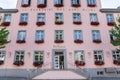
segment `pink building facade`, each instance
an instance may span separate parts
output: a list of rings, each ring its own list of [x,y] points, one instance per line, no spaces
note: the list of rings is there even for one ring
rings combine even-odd
[[[17,0],[17,6],[18,12],[14,13],[10,13],[10,10],[2,14],[1,26],[6,27],[10,33],[7,40],[11,40],[11,43],[7,44],[6,48],[0,50],[0,55],[1,62],[0,69],[5,71],[1,72],[1,80],[8,79],[15,80],[10,77],[21,77],[21,80],[31,79],[35,79],[42,74],[44,72],[48,72],[49,70],[58,71],[58,72],[62,70],[64,71],[68,70],[72,71],[92,80],[104,80],[115,78],[114,80],[118,80],[120,76],[120,53],[115,51],[118,46],[113,46],[110,42],[116,39],[112,36],[111,36],[109,31],[114,27],[114,22],[116,22],[116,18],[120,16],[119,12],[113,11],[118,9],[105,9],[101,9],[101,1],[99,0],[62,0]],[[2,78],[2,77],[8,76],[6,78]],[[39,77],[37,80],[41,80]]]

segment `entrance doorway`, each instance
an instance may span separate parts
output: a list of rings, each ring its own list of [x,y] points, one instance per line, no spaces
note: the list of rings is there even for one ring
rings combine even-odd
[[[54,54],[54,69],[64,69],[64,52],[62,51],[55,51]]]

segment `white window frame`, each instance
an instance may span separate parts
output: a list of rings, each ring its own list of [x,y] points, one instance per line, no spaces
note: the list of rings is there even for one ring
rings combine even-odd
[[[18,36],[17,40],[25,40],[26,38],[26,31],[25,30],[22,30],[18,31]]]
[[[74,30],[74,40],[83,40],[82,31],[80,30]]]
[[[63,34],[63,30],[55,30],[55,40],[63,40],[64,35]]]
[[[113,50],[112,53],[113,60],[119,60],[120,62],[120,52],[119,52],[115,50]]]
[[[85,61],[85,57],[84,52],[83,50],[76,50],[75,52],[74,50],[74,55],[75,61]]]
[[[96,0],[87,0],[87,4],[91,4],[92,5],[96,4]]]
[[[63,13],[55,13],[55,22],[63,22]],[[57,20],[57,18],[58,18],[58,19]]]
[[[80,13],[73,13],[73,21],[76,22],[80,22],[81,21],[81,17]]]
[[[34,62],[39,62],[40,61],[41,63],[41,60],[43,63],[44,59],[44,51],[35,51],[34,54]],[[38,60],[35,59],[36,56],[38,56]],[[41,56],[42,57],[42,61],[41,58]],[[37,53],[39,54],[36,54]]]
[[[22,13],[20,16],[20,22],[28,22],[28,13]]]
[[[5,59],[6,51],[1,51],[0,49],[0,61],[4,61]]]
[[[98,20],[97,14],[95,13],[90,13],[90,21],[93,22],[97,22]]]
[[[4,14],[4,20],[2,21],[6,22],[10,22],[11,20],[11,14]]]
[[[100,31],[98,30],[92,30],[92,39],[95,40],[101,40],[100,33]]]
[[[103,51],[101,50],[94,50],[93,54],[94,52],[94,61],[104,61]],[[98,59],[95,59],[95,55],[97,58]]]
[[[114,22],[114,18],[113,14],[106,14],[107,23],[108,22]]]
[[[36,36],[35,40],[44,40],[44,31],[42,30],[36,30]]]
[[[37,16],[37,22],[45,22],[45,13],[38,13]]]
[[[19,51],[15,51],[15,57],[14,61],[24,61],[24,56],[25,52],[21,50],[17,50]]]

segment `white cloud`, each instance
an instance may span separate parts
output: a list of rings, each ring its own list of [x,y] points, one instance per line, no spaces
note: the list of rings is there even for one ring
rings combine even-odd
[[[17,0],[0,0],[0,7],[5,8],[3,9],[10,8],[16,8],[16,6]]]
[[[102,7],[105,8],[118,8],[116,7],[120,6],[120,0],[101,0],[102,4]]]

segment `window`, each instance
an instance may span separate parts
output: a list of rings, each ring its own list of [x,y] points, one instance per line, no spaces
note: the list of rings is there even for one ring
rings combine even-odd
[[[45,25],[45,13],[38,13],[37,16],[37,21],[36,25],[40,26]]]
[[[18,51],[15,51],[15,55],[14,64],[20,66],[20,65],[24,65],[24,51],[20,51],[22,50]]]
[[[95,50],[94,53],[94,60],[96,65],[103,65],[104,63],[103,55],[103,51],[101,50]]]
[[[120,51],[118,50],[114,50],[113,52],[112,50],[113,62],[115,64],[120,65]]]
[[[20,16],[20,21],[19,25],[27,25],[28,19],[28,13],[22,13]]]
[[[98,21],[97,14],[95,13],[91,13],[90,16],[90,21],[93,22],[97,22]]]
[[[28,14],[26,13],[22,13],[20,17],[20,22],[27,22],[28,20]]]
[[[39,8],[43,8],[47,6],[47,0],[37,0],[37,7]]]
[[[63,13],[56,13],[55,16],[55,24],[63,24]]]
[[[30,6],[31,0],[22,0],[22,7],[26,7]]]
[[[26,31],[19,31],[18,34],[17,43],[25,43],[26,33]]]
[[[114,19],[113,14],[106,14],[107,24],[110,26],[114,26]]]
[[[0,23],[2,19],[2,16],[0,16]]]
[[[41,66],[43,64],[44,60],[44,52],[42,51],[35,51],[34,56],[34,60],[33,65],[37,67],[37,66]]]
[[[38,13],[37,16],[37,21],[40,22],[45,22],[45,13]]]
[[[118,75],[119,73],[120,75],[120,71],[116,71]]]
[[[6,22],[10,22],[11,20],[11,14],[5,14],[4,16],[4,20],[2,21]]]
[[[0,51],[0,65],[4,64],[5,57],[5,53],[7,52],[4,51]]]
[[[92,30],[92,36],[93,42],[97,43],[101,43],[100,33],[99,30]]]
[[[11,14],[5,14],[3,20],[2,25],[5,26],[9,26],[10,24],[11,18]]]
[[[36,37],[35,42],[38,43],[43,43],[44,41],[44,31],[42,30],[37,30],[36,33]]]
[[[63,39],[63,30],[56,30],[55,33],[55,43],[63,43],[64,42]]]
[[[80,30],[75,30],[74,33],[74,42],[77,43],[82,43],[83,42],[82,31]]]
[[[98,18],[96,13],[91,13],[90,15],[90,19],[91,25],[99,25]]]
[[[113,36],[111,32],[109,30],[110,40],[112,41],[116,41],[117,39],[117,37]]]
[[[87,0],[87,5],[90,7],[95,7],[96,5],[96,0]]]
[[[75,51],[75,63],[77,66],[81,65],[85,65],[84,52],[85,51],[81,50],[79,51]]]
[[[81,24],[81,18],[80,13],[73,13],[73,23],[76,24]]]
[[[54,6],[58,7],[62,7],[63,5],[63,0],[54,0],[55,5]]]
[[[104,72],[102,71],[97,71],[97,75],[104,75]]]
[[[113,14],[106,14],[107,20],[107,22],[114,22],[114,19]]]
[[[80,5],[80,0],[71,0],[71,3],[73,7],[79,7]]]

